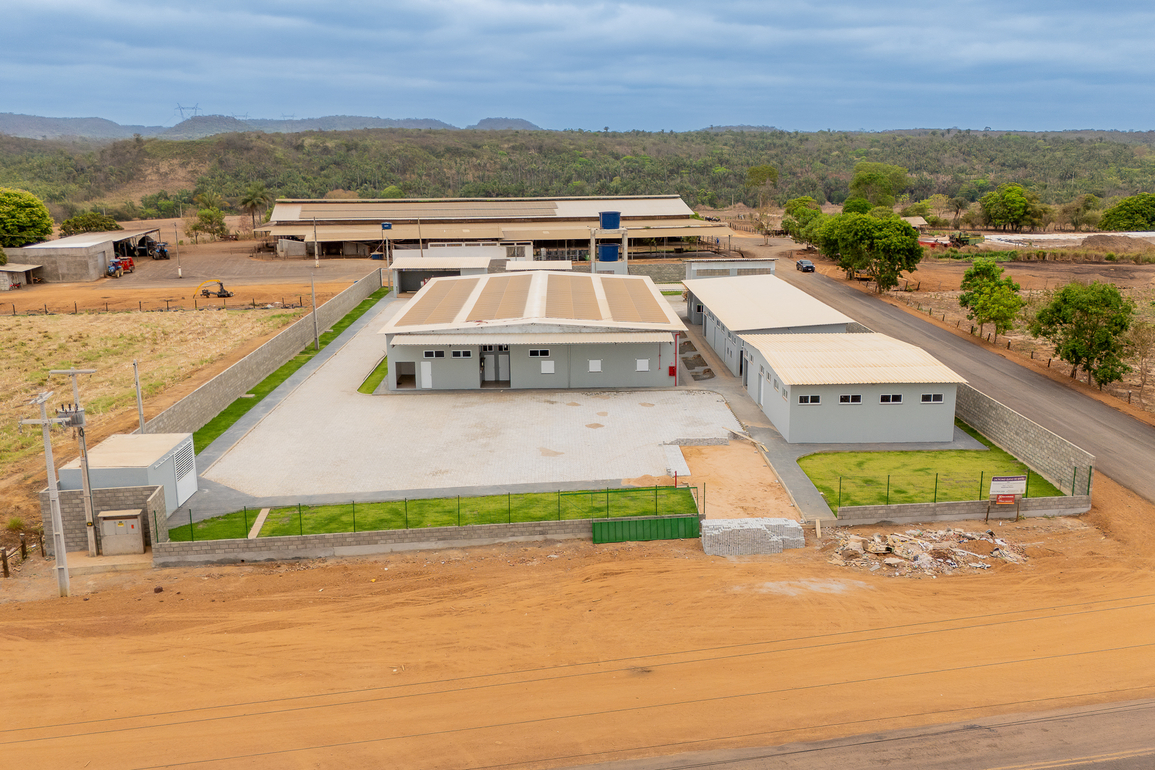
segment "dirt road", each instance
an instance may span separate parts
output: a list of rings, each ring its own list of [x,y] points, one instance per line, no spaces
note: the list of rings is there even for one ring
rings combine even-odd
[[[680,752],[814,740],[996,715],[1151,697],[1153,689],[1152,507],[1103,478],[1096,480],[1097,507],[1082,520],[1035,520],[997,527],[999,535],[1029,549],[1027,564],[999,564],[983,574],[914,579],[851,570],[829,563],[831,537],[779,556],[730,559],[704,556],[696,541],[600,546],[577,542],[432,551],[335,562],[250,565],[75,578],[72,599],[50,599],[53,581],[42,561],[25,568],[42,575],[0,583],[0,611],[3,646],[31,686],[9,692],[1,741],[12,766],[113,768],[196,767],[556,767]]]

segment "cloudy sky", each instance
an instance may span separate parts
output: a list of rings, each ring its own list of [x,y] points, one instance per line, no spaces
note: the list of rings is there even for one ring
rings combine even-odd
[[[268,118],[361,115],[389,118],[434,118],[462,127],[486,117],[521,117],[548,129],[687,130],[714,125],[771,125],[790,130],[924,128],[1051,130],[1087,128],[1148,130],[1154,128],[1154,9],[1152,0],[982,0],[866,2],[862,0],[781,0],[617,3],[486,0],[383,1],[201,0],[179,4],[154,0],[39,0],[4,5],[5,44],[0,50],[0,111],[58,117],[103,117],[123,124],[172,125],[181,120],[176,105],[199,106],[201,113]]]

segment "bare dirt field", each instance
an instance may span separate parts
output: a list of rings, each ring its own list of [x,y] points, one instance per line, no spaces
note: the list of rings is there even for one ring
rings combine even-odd
[[[0,639],[30,686],[9,693],[3,730],[6,760],[14,766],[107,768],[198,767],[494,768],[555,767],[703,749],[779,744],[1069,706],[1150,697],[1153,691],[1152,524],[1150,505],[1099,476],[1094,510],[1080,519],[1037,519],[995,526],[996,534],[1029,554],[1022,565],[998,561],[984,573],[893,576],[890,570],[860,571],[827,562],[837,540],[829,529],[819,542],[809,530],[807,548],[775,556],[726,559],[704,555],[696,541],[598,546],[585,542],[488,546],[345,560],[176,569],[74,578],[74,598],[52,599],[55,582],[46,563],[34,557],[13,580],[0,582]],[[961,523],[960,528],[982,533],[983,523]],[[891,530],[863,527],[863,535]]]

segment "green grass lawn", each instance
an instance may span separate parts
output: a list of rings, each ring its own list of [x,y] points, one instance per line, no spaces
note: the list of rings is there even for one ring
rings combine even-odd
[[[359,393],[372,395],[388,373],[388,357],[383,357],[382,359],[368,376],[358,389]]]
[[[895,452],[838,452],[813,454],[799,459],[800,466],[823,495],[834,512],[840,506],[921,503],[986,499],[992,475],[1029,475],[1027,497],[1061,496],[1060,491],[1011,455],[995,446],[984,437],[957,420],[957,425],[987,446],[989,451],[969,450]]]
[[[234,401],[204,426],[194,433],[194,452],[199,453],[227,430],[266,396],[314,357],[319,351],[311,344],[250,390],[252,397],[243,397]],[[356,306],[329,330],[319,336],[320,349],[324,349],[328,344],[372,307],[376,302],[389,293],[390,288],[384,287],[374,292]]]
[[[271,510],[259,536],[263,537],[501,523],[665,515],[694,515],[698,511],[689,488],[651,487],[613,490],[500,495],[481,497],[443,498],[404,501],[276,508]],[[257,515],[250,509],[246,512],[235,512],[194,524],[192,536],[188,524],[170,529],[170,539],[177,541],[243,538]]]

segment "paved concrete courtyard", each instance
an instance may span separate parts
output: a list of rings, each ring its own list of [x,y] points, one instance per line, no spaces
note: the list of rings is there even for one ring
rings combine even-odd
[[[599,481],[665,474],[669,463],[662,445],[679,440],[724,439],[740,427],[721,395],[701,390],[586,391],[495,391],[362,395],[355,391],[383,354],[386,340],[377,331],[406,301],[393,299],[337,352],[202,474],[203,478],[257,498],[342,495],[364,499],[390,491]]]

